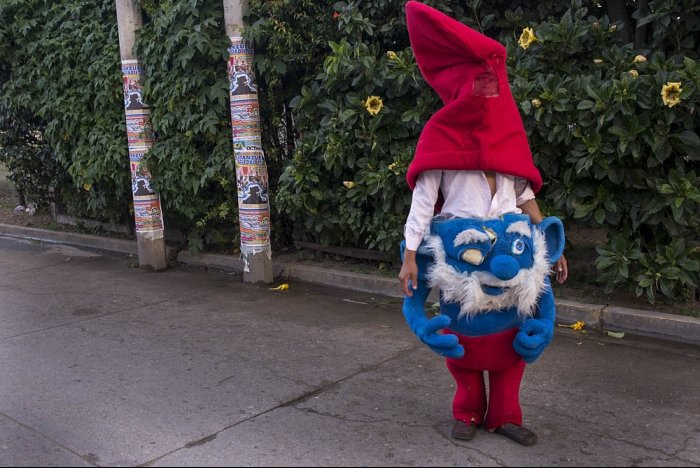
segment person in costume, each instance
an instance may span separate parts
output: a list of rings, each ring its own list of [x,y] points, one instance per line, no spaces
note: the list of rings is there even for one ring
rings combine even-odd
[[[404,229],[406,252],[399,277],[403,293],[412,295],[409,281],[415,288],[417,271],[415,252],[423,239],[437,207],[444,217],[490,217],[508,213],[527,213],[535,224],[543,219],[534,195],[542,187],[542,179],[533,162],[520,116],[510,93],[505,66],[505,49],[502,45],[437,11],[432,28],[411,21],[410,1],[407,5],[407,20],[412,47],[420,70],[425,79],[438,93],[446,105],[428,124],[431,128],[422,135],[407,174],[407,180],[412,192],[412,204]],[[561,284],[568,278],[568,262],[563,254],[555,264],[556,279]],[[465,157],[455,153],[455,137],[465,139],[463,153],[473,153]],[[447,32],[451,32],[461,39],[453,42]],[[478,157],[474,152],[483,148]]]
[[[543,182],[533,162],[524,127],[509,88],[506,66],[506,52],[504,46],[442,13],[416,1],[406,3],[406,17],[411,44],[420,72],[446,104],[425,124],[406,178],[414,196],[406,225],[402,254],[403,264],[399,279],[405,294],[403,312],[412,331],[435,352],[447,358],[447,366],[458,384],[452,407],[455,420],[452,436],[466,441],[474,437],[478,425],[525,445],[534,444],[538,436],[523,426],[518,394],[526,362],[534,362],[553,338],[555,308],[548,274],[552,263],[557,262],[557,281],[564,282],[568,271],[563,255],[564,235],[561,220],[542,217],[534,197]],[[441,314],[427,320],[424,305],[432,286],[441,289]],[[489,398],[487,403],[483,371],[489,371]]]

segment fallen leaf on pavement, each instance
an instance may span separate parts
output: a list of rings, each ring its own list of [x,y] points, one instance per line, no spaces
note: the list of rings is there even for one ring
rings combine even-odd
[[[623,332],[617,332],[609,331],[605,330],[604,332],[609,336],[620,339],[624,337],[625,333]]]
[[[343,299],[343,301],[353,303],[359,304],[363,304],[365,305],[369,303],[365,302],[349,299]]]

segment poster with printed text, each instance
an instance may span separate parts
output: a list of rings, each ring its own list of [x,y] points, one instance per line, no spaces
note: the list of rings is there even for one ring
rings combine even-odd
[[[236,169],[236,177],[241,239],[241,251],[245,254],[258,252],[269,248],[270,229],[269,188],[268,174],[261,142],[260,116],[257,87],[253,65],[253,50],[239,37],[232,37],[227,70],[229,85],[232,137]]]
[[[143,98],[142,78],[144,74],[144,67],[135,60],[124,60],[122,64],[123,87],[127,140],[129,151],[129,160],[136,232],[152,239],[162,238],[164,227],[160,198],[157,192],[151,187],[151,175],[142,162],[143,157],[155,141],[155,135],[150,118],[150,111]]]

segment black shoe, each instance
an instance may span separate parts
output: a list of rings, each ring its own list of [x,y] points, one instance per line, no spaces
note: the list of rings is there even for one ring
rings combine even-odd
[[[537,435],[533,432],[526,428],[512,423],[508,423],[494,429],[494,433],[502,435],[524,446],[533,446],[537,441]]]
[[[452,437],[456,439],[463,440],[471,440],[475,437],[476,433],[476,426],[473,422],[467,423],[461,420],[456,420],[453,426],[452,431]]]

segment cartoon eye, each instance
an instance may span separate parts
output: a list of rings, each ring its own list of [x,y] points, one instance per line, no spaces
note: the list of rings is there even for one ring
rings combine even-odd
[[[480,250],[476,249],[467,249],[462,253],[461,258],[466,262],[475,265],[480,265],[484,259],[483,255]]]
[[[513,242],[512,247],[512,252],[514,255],[518,255],[522,254],[525,250],[525,246],[526,246],[525,242],[521,239],[517,239]]]
[[[488,228],[484,228],[484,230],[488,236],[490,240],[492,248],[494,246],[497,240],[497,235],[492,229]]]

